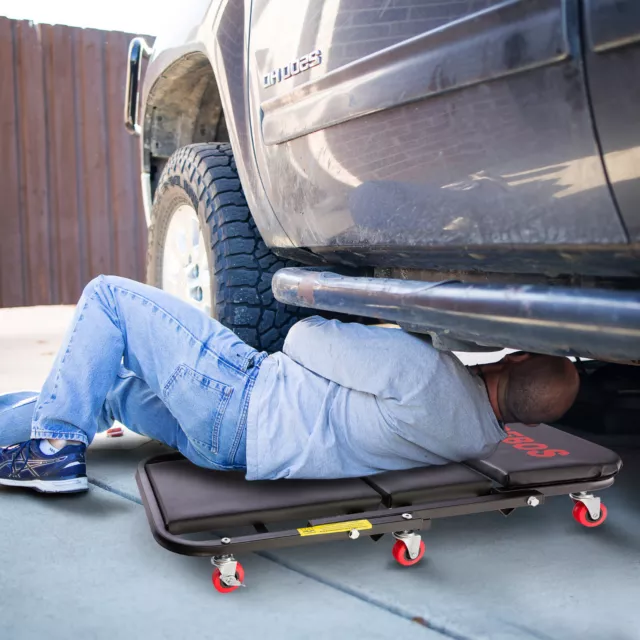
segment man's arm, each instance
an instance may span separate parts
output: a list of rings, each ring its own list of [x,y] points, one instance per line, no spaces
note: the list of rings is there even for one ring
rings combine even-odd
[[[306,319],[293,326],[285,342],[283,351],[287,356],[311,371],[327,379],[349,388],[375,395],[382,398],[399,399],[403,394],[401,390],[408,388],[406,376],[415,373],[415,365],[419,364],[420,354],[431,347],[420,338],[397,329],[368,326],[356,323],[343,323],[336,320],[328,320],[315,316]]]

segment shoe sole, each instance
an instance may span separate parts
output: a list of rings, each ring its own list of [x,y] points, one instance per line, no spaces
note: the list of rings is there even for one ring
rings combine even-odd
[[[70,493],[83,492],[88,490],[88,481],[87,477],[81,477],[65,480],[22,480],[0,479],[0,485],[31,488],[39,492],[46,493]]]

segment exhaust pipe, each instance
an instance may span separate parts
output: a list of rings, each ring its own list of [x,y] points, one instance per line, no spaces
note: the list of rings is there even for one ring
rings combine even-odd
[[[285,304],[392,321],[408,329],[459,341],[471,342],[485,347],[504,347],[534,352],[626,362],[640,361],[640,293],[589,289],[577,289],[543,286],[465,284],[457,281],[433,282],[344,276],[311,268],[285,268],[274,274],[272,286],[276,299]]]

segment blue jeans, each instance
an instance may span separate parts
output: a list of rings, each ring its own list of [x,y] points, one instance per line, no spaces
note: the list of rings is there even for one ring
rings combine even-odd
[[[188,304],[158,289],[118,277],[100,276],[87,285],[78,304],[74,318],[40,394],[25,392],[0,395],[0,447],[35,438],[59,438],[90,443],[97,432],[107,429],[116,419],[132,430],[160,441],[179,451],[198,466],[223,470],[246,470],[246,423],[250,394],[265,353],[260,353],[240,340],[233,332]]]

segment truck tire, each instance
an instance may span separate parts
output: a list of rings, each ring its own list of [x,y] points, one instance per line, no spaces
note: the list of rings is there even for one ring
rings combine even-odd
[[[301,310],[280,304],[274,299],[271,289],[271,277],[280,268],[297,264],[277,257],[265,244],[253,220],[245,199],[230,144],[224,143],[190,145],[177,150],[168,161],[159,180],[152,208],[148,239],[147,279],[149,284],[162,288],[190,302],[232,330],[243,340],[259,350],[272,351],[280,349],[290,327],[299,317]]]

